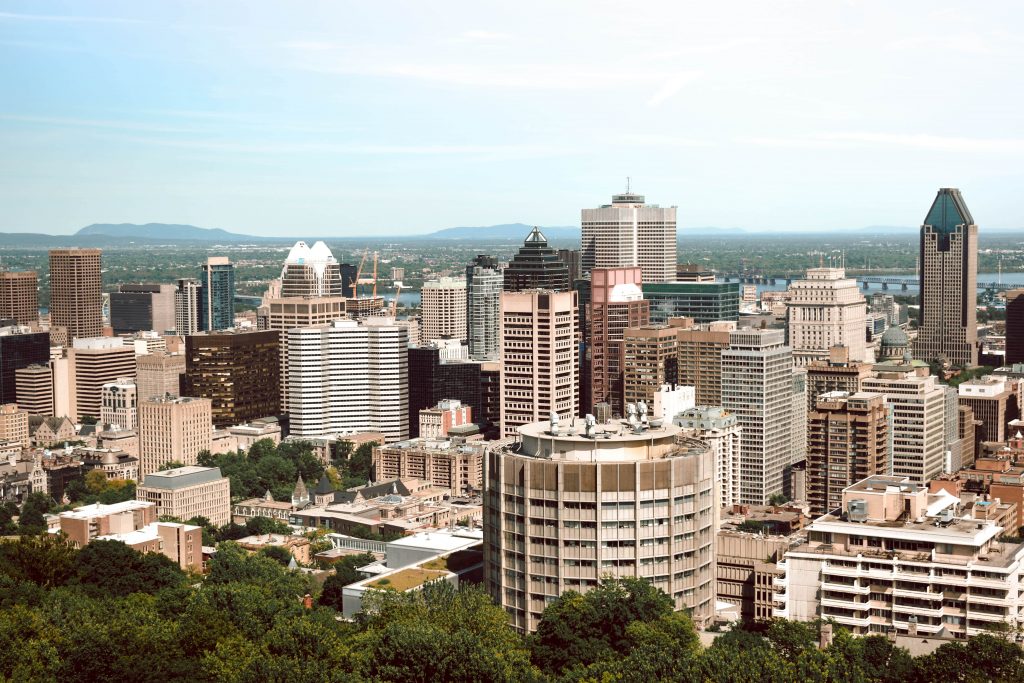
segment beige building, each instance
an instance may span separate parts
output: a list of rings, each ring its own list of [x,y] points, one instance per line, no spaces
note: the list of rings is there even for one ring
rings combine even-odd
[[[884,394],[892,416],[891,465],[887,471],[895,475],[908,477],[915,483],[922,485],[944,471],[946,444],[946,391],[934,376],[917,376],[911,365],[906,372],[884,372],[864,380],[862,386],[864,391]]]
[[[235,447],[239,450],[247,451],[257,441],[268,439],[277,446],[281,441],[281,427],[276,418],[264,418],[247,423],[230,427],[226,430],[235,438]]]
[[[180,388],[181,378],[186,368],[186,356],[181,353],[174,354],[158,351],[137,357],[137,369],[136,376],[137,396],[144,400],[152,397],[169,395],[176,396],[180,395]]]
[[[503,292],[501,298],[501,335],[502,343],[500,432],[506,436],[514,436],[519,426],[547,418],[552,412],[567,418],[575,417],[578,409],[579,367],[577,295],[575,291],[528,290],[520,292]]]
[[[742,430],[735,415],[718,406],[696,406],[681,413],[675,417],[675,423],[681,428],[684,435],[696,438],[707,444],[715,455],[716,493],[719,507],[732,507],[740,502],[741,450],[741,436]]]
[[[457,399],[441,400],[436,406],[420,410],[419,417],[419,436],[428,439],[445,439],[452,428],[473,423],[471,406],[463,405]]]
[[[99,418],[101,423],[113,425],[120,429],[131,430],[136,429],[138,406],[138,398],[136,384],[132,379],[120,378],[118,380],[104,384],[101,389],[101,405]]]
[[[39,321],[38,298],[38,284],[36,271],[0,271],[0,319],[14,319],[18,324],[37,328]]]
[[[611,204],[581,211],[581,264],[584,276],[596,268],[617,268],[640,267],[643,273],[643,283],[673,282],[676,276],[677,254],[676,207],[662,207],[645,203],[645,196],[629,192],[613,195]]]
[[[49,306],[50,325],[66,331],[67,343],[80,338],[93,338],[101,336],[103,326],[102,313],[101,249],[70,248],[49,250],[50,301]]]
[[[484,530],[485,544],[484,584],[494,600],[505,608],[515,629],[527,632],[535,630],[545,606],[568,590],[589,591],[605,576],[644,578],[673,599],[676,610],[688,609],[699,627],[707,623],[715,613],[715,532],[718,516],[715,494],[714,454],[697,439],[680,438],[680,428],[669,424],[647,430],[624,424],[589,426],[577,419],[576,424],[539,422],[519,427],[516,441],[487,454]]]
[[[211,405],[209,399],[182,397],[143,400],[139,405],[139,445],[142,476],[158,471],[167,462],[180,462],[193,466],[200,451],[209,450],[211,446],[212,420]]]
[[[958,387],[958,400],[960,405],[970,407],[977,423],[977,441],[982,442],[1004,442],[1013,435],[1008,432],[1008,421],[1020,418],[1019,393],[1020,379],[1012,379],[1002,375],[989,375],[981,378],[964,381]]]
[[[15,442],[21,444],[23,448],[29,448],[31,444],[29,429],[29,412],[21,409],[15,404],[5,404],[0,407],[0,442]]]
[[[102,447],[92,448],[79,447],[74,450],[73,455],[82,462],[83,471],[101,470],[108,480],[124,480],[139,481],[139,458],[123,450]]]
[[[722,529],[716,536],[717,599],[737,606],[740,619],[744,621],[770,621],[773,617],[775,587],[773,579],[783,575],[777,564],[792,541],[789,537]]]
[[[481,442],[467,442],[461,439],[441,440],[420,438],[376,447],[373,452],[374,480],[406,479],[410,478],[426,480],[435,486],[450,489],[455,496],[480,495],[483,487],[483,459],[486,448]]]
[[[102,402],[102,389],[103,385],[121,378],[134,378],[136,370],[136,358],[133,346],[124,344],[124,339],[116,337],[75,338],[72,348],[68,349],[68,373],[72,404],[69,416],[80,422],[86,415],[100,419]]]
[[[695,387],[697,405],[714,406],[721,405],[721,352],[728,347],[730,332],[736,328],[736,323],[729,321],[716,322],[696,327],[691,318],[670,318],[667,324],[676,329],[677,339],[677,362],[678,384]]]
[[[655,393],[665,384],[675,384],[675,378],[671,375],[677,353],[677,329],[662,325],[646,325],[644,326],[624,329],[623,336],[624,358],[623,365],[624,403],[628,406],[643,401],[649,406],[653,405]]]
[[[793,281],[789,287],[790,298],[787,304],[789,343],[792,349],[795,365],[802,367],[813,361],[828,361],[831,347],[844,346],[849,352],[849,358],[855,361],[869,361],[865,330],[866,302],[854,279],[846,278],[844,268],[822,267],[808,269],[806,279]]]
[[[841,346],[834,346],[829,351],[828,358],[824,360],[813,360],[805,366],[807,382],[807,410],[813,410],[818,396],[822,394],[838,391],[852,394],[860,391],[863,380],[871,375],[872,365],[868,363],[851,361],[849,348]]]
[[[223,526],[231,521],[230,487],[228,478],[222,476],[219,468],[209,468],[194,466],[185,466],[146,474],[143,483],[137,489],[137,499],[155,504],[158,517],[174,517],[181,520],[187,520],[203,516],[216,526]]]
[[[53,375],[49,365],[35,364],[15,370],[15,379],[17,403],[20,407],[32,414],[41,415],[54,415],[53,396]]]
[[[467,291],[465,278],[442,277],[442,278],[425,282],[421,291],[421,341],[428,342],[437,339],[450,339],[465,340],[467,336]]]

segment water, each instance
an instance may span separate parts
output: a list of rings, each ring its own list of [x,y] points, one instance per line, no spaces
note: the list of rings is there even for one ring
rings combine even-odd
[[[1000,273],[978,273],[977,281],[983,283],[990,283],[1001,282],[1006,288],[1024,287],[1024,273],[1020,272]],[[870,283],[868,288],[864,289],[862,283],[860,286],[861,292],[867,295],[876,292],[884,292],[888,294],[907,296],[919,294],[919,289],[916,284],[909,285],[905,291],[901,286],[890,284],[887,290],[883,290],[883,284]],[[758,294],[764,291],[782,291],[787,289],[786,278],[777,278],[775,284],[757,285]],[[884,277],[900,280],[916,280],[918,275],[884,275]],[[849,276],[855,278],[858,276]]]

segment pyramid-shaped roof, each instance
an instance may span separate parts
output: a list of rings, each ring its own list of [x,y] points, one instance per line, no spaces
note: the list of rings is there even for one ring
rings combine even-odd
[[[955,188],[941,188],[938,193],[924,221],[924,225],[932,227],[935,231],[945,233],[956,232],[959,225],[974,225],[974,220],[964,201],[960,191]]]

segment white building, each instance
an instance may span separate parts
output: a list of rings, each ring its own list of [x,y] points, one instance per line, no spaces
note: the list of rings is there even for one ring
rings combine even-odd
[[[908,477],[911,481],[922,485],[942,472],[944,468],[947,444],[946,422],[947,392],[934,376],[920,376],[907,373],[881,373],[878,377],[865,378],[862,383],[862,391],[883,393],[892,416],[892,438],[891,461],[888,472],[894,475]]]
[[[177,281],[177,290],[174,297],[175,303],[175,330],[178,335],[185,336],[195,334],[199,329],[198,313],[200,284],[197,280],[190,278],[182,278]]]
[[[503,275],[499,269],[473,265],[468,271],[466,296],[467,306],[467,334],[470,359],[483,361],[497,361],[500,357],[500,302],[504,279]]]
[[[102,424],[112,424],[123,430],[135,430],[137,425],[138,405],[137,387],[134,380],[129,378],[120,378],[112,382],[103,384],[101,388],[101,402],[99,419]]]
[[[1002,627],[1013,633],[1024,625],[1024,602],[1020,598],[1024,544],[997,540],[1004,530],[990,521],[961,516],[960,500],[943,490],[934,495],[904,477],[872,476],[844,490],[842,514],[822,516],[806,528],[807,542],[788,550],[778,564],[782,575],[774,579],[774,616],[799,621],[830,619],[857,634],[886,633],[893,629],[898,634],[926,637],[945,631],[961,639]]]
[[[407,439],[409,434],[407,330],[389,318],[370,318],[363,321],[339,320],[329,324],[287,330],[287,354],[291,435],[298,437],[323,437],[345,432],[378,431],[383,433],[389,442]]]
[[[660,387],[654,394],[651,419],[662,419],[670,421],[676,416],[696,405],[696,387],[666,384]]]
[[[716,489],[719,507],[727,508],[740,503],[741,437],[742,430],[736,416],[720,407],[712,406],[701,406],[688,409],[675,417],[675,424],[682,428],[684,436],[692,436],[708,444],[714,454],[715,465]]]
[[[676,208],[645,204],[645,196],[628,192],[614,195],[611,204],[592,209],[583,209],[581,214],[582,234],[581,264],[584,275],[596,268],[641,267],[643,283],[673,282],[676,278],[677,251]]]
[[[854,279],[846,278],[844,268],[823,267],[808,269],[806,279],[793,281],[789,287],[790,298],[787,304],[789,340],[796,366],[804,366],[815,360],[828,361],[829,349],[834,346],[844,346],[850,349],[850,361],[868,361],[865,334],[866,301],[860,292]]]
[[[425,282],[421,291],[421,341],[427,342],[437,339],[448,339],[465,340],[467,336],[467,299],[466,280],[462,278],[441,277],[442,278]]]

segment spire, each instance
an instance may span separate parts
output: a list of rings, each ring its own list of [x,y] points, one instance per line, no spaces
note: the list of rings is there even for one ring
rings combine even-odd
[[[941,188],[938,193],[924,221],[924,225],[932,227],[936,232],[945,233],[955,232],[959,225],[974,225],[974,220],[967,207],[959,190],[955,188]]]
[[[292,495],[292,502],[294,507],[301,507],[309,503],[309,494],[302,477],[300,473],[296,485]]]
[[[531,232],[525,240],[524,244],[535,244],[539,243],[547,246],[547,239],[540,231],[538,226],[534,226]]]

